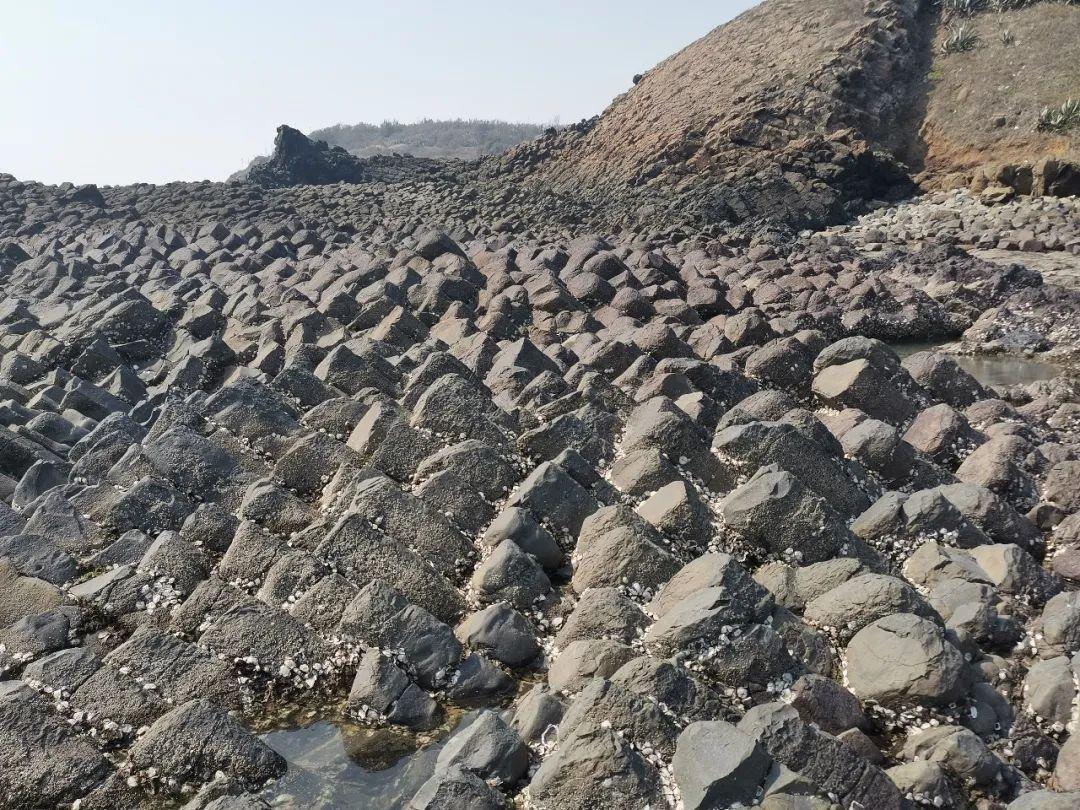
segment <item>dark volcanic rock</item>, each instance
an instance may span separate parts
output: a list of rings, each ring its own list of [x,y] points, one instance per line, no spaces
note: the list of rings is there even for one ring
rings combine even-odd
[[[1065,288],[1069,272],[1035,273],[1023,245],[1065,267],[1080,250],[1080,203],[1040,197],[989,205],[967,194],[932,194],[817,234],[761,224],[830,220],[897,179],[865,135],[904,109],[904,82],[930,69],[910,56],[947,14],[906,0],[765,2],[728,31],[699,41],[715,71],[674,59],[739,110],[731,120],[709,107],[707,133],[661,145],[706,98],[661,94],[662,121],[638,106],[672,65],[644,75],[629,103],[643,131],[616,146],[647,158],[623,185],[596,194],[552,168],[562,192],[529,183],[558,148],[591,157],[572,171],[602,172],[613,132],[603,121],[565,128],[506,155],[465,166],[391,157],[360,160],[282,128],[276,156],[243,182],[76,188],[0,179],[0,678],[0,804],[122,808],[193,799],[192,809],[315,803],[349,785],[324,783],[321,768],[273,785],[285,763],[252,732],[275,722],[277,706],[369,727],[345,736],[374,742],[380,759],[425,742],[464,708],[478,712],[451,735],[423,789],[411,776],[430,750],[393,769],[416,791],[413,808],[623,808],[757,804],[764,810],[897,807],[909,791],[915,804],[1034,807],[1043,788],[1073,786],[1080,575],[1080,387],[1072,377],[989,387],[962,373],[949,346],[901,360],[889,343],[964,336],[964,351],[1048,350],[1064,371],[1078,354],[1080,295]],[[716,43],[776,18],[784,22],[748,54]],[[1068,3],[1036,3],[1006,17],[1077,14]],[[1002,243],[1016,247],[1007,266],[970,255]]]
[[[331,146],[324,141],[312,140],[299,131],[285,124],[277,128],[273,154],[264,162],[252,167],[247,174],[246,181],[260,186],[273,187],[300,185],[321,185],[339,183],[393,182],[434,175],[443,170],[439,161],[403,156],[378,156],[371,158],[357,158],[341,147]]]

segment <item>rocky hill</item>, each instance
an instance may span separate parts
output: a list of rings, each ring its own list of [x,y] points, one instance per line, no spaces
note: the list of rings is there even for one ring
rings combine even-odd
[[[769,0],[696,41],[643,74],[599,116],[562,129],[552,129],[501,154],[446,168],[461,182],[488,187],[491,196],[514,195],[523,185],[564,201],[566,225],[579,224],[582,205],[592,223],[613,227],[654,222],[669,227],[704,227],[711,223],[777,224],[795,229],[836,224],[879,202],[909,197],[919,184],[931,189],[971,186],[976,192],[1069,195],[1080,191],[1080,3],[1027,0],[804,0]],[[335,128],[329,134],[349,141],[349,128]]]
[[[1001,1],[1017,9],[998,11],[996,3],[971,0],[935,4],[911,0],[768,0],[655,66],[595,120],[516,148],[491,165],[491,172],[517,175],[538,187],[580,192],[595,198],[660,199],[713,220],[783,219],[800,226],[844,217],[855,203],[904,192],[908,175],[930,185],[967,185],[984,166],[1027,164],[1027,185],[991,169],[993,179],[1030,192],[1032,167],[1045,157],[1076,161],[1080,124],[1056,133],[1039,129],[1040,112],[1080,96],[1080,4]],[[1077,193],[1067,169],[1057,193]],[[945,42],[960,29],[963,44],[945,49]]]
[[[522,168],[531,182],[560,189],[585,188],[595,194],[693,190],[693,203],[713,219],[786,218],[798,224],[840,218],[847,203],[905,190],[905,176],[887,150],[884,135],[909,124],[903,119],[913,103],[911,93],[926,67],[920,60],[930,34],[933,13],[914,0],[771,0],[716,29],[645,73],[632,89],[618,98],[585,132],[552,136],[539,154],[531,143],[510,152],[502,163],[512,170]]]

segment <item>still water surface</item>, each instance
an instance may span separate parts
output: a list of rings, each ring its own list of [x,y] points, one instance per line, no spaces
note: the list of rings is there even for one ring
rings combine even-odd
[[[926,351],[940,351],[952,357],[962,369],[966,371],[982,384],[997,387],[1028,383],[1052,378],[1061,374],[1061,369],[1053,364],[1027,358],[1003,355],[986,355],[976,356],[950,354],[945,347],[949,344],[929,343],[901,343],[889,345],[902,359],[916,353]]]
[[[415,793],[432,774],[437,757],[449,736],[467,726],[475,715],[471,713],[461,717],[452,731],[446,731],[435,739],[421,740],[409,734],[390,729],[370,729],[350,724],[323,720],[303,727],[271,731],[261,738],[288,761],[288,772],[262,795],[275,808],[302,808],[314,810],[405,810]]]

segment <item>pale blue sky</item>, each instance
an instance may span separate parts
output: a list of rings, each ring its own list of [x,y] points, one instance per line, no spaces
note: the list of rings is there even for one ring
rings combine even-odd
[[[331,124],[431,118],[477,117],[546,123],[558,116],[564,124],[599,112],[642,71],[754,4],[753,0],[551,0],[520,3],[483,0],[376,2],[249,0],[165,2],[125,0],[0,0],[0,169],[22,179],[108,184],[223,178],[271,146],[276,124],[287,123],[306,131]]]

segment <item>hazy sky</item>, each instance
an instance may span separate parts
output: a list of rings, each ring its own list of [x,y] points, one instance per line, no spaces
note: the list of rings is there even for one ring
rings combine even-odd
[[[752,5],[753,0],[597,0],[525,2],[479,0],[379,2],[332,0],[189,0],[167,3],[162,0],[0,0],[0,170],[22,179],[106,184],[223,178],[271,148],[275,127],[284,122],[306,131],[336,123],[475,117],[546,123],[557,117],[565,124],[599,112],[642,71]]]

